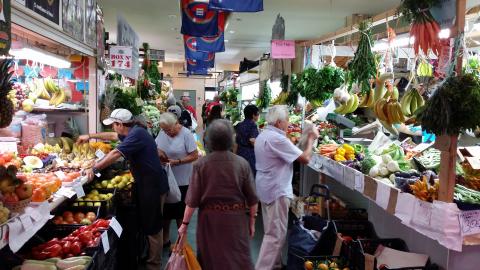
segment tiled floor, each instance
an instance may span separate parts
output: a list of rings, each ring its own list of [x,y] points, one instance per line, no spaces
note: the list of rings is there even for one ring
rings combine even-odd
[[[256,225],[256,232],[254,237],[251,241],[251,256],[254,263],[257,261],[262,239],[263,239],[263,226],[261,216],[258,215]],[[195,253],[196,249],[195,231],[197,223],[197,213],[195,213],[190,223],[188,233],[188,241],[192,247]],[[176,225],[172,220],[171,226],[170,235],[172,242],[176,240],[178,235]],[[169,256],[169,251],[164,249],[164,256],[162,262],[165,265],[168,260]]]

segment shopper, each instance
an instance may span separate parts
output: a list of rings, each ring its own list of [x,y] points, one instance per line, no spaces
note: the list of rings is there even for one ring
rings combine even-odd
[[[245,159],[249,162],[251,168],[254,175],[256,174],[255,163],[255,159],[254,146],[256,138],[259,134],[258,128],[256,123],[259,118],[259,110],[257,106],[253,105],[247,105],[244,109],[244,113],[245,119],[241,122],[235,127],[236,131],[237,154]]]
[[[215,105],[217,106],[213,106],[210,112],[207,117],[207,127],[215,120],[219,119],[223,119],[223,114],[222,116],[223,110],[223,109],[222,105]]]
[[[258,201],[253,186],[253,177],[248,162],[229,151],[233,143],[233,128],[228,120],[217,120],[210,125],[207,130],[207,143],[212,152],[202,159],[195,163],[186,201],[187,206],[179,233],[180,237],[186,237],[187,228],[195,209],[200,208],[196,233],[197,239],[198,259],[203,269],[214,270],[234,269],[253,270],[253,265],[250,255],[250,249],[249,236],[253,237],[255,230],[255,216]],[[245,215],[246,206],[250,207],[249,216]]]
[[[215,96],[213,101],[209,103],[206,109],[206,113],[207,117],[208,117],[211,111],[214,106],[221,105],[220,100],[220,96],[216,95]]]
[[[179,123],[188,129],[192,129],[192,118],[189,112],[183,108],[184,107],[173,98],[169,98],[167,101],[168,108],[167,111],[173,113],[178,116]]]
[[[307,164],[311,158],[313,141],[318,137],[318,131],[314,130],[308,135],[307,145],[306,150],[302,152],[287,138],[286,133],[289,123],[289,115],[287,107],[283,105],[277,105],[270,108],[266,116],[267,126],[257,138],[254,146],[256,161],[256,189],[262,205],[262,212],[264,229],[265,233],[255,269],[259,270],[276,269],[281,269],[281,252],[286,238],[288,218],[288,211],[291,199],[293,199],[292,181],[293,173],[293,162],[297,160],[301,163]]]
[[[157,145],[158,151],[161,158],[162,162],[170,164],[174,175],[181,192],[181,201],[177,203],[171,204],[166,203],[164,207],[164,223],[163,221],[164,246],[168,246],[171,244],[169,236],[171,219],[175,219],[178,227],[180,227],[185,209],[185,197],[188,189],[193,167],[191,163],[198,159],[198,154],[196,142],[192,133],[186,128],[179,124],[176,116],[168,112],[162,114],[159,119],[161,130],[155,141]]]
[[[194,119],[197,120],[196,111],[194,107],[190,105],[190,97],[188,96],[182,96],[181,99],[182,105],[189,113],[190,111],[191,117],[192,115]]]
[[[210,102],[210,100],[206,100],[204,104],[202,106],[202,122],[204,130],[206,128],[207,116],[206,112],[208,105]]]
[[[134,198],[136,203],[140,224],[143,231],[148,237],[149,251],[147,262],[147,270],[159,270],[161,266],[163,236],[162,233],[162,218],[163,204],[165,196],[169,189],[167,176],[164,170],[162,169],[155,142],[153,138],[144,127],[137,125],[132,116],[131,112],[125,109],[116,109],[111,113],[110,117],[104,120],[103,124],[107,126],[112,125],[114,132],[108,132],[95,134],[83,135],[79,137],[78,142],[87,142],[91,139],[112,140],[120,140],[121,143],[93,166],[93,168],[87,171],[88,179],[92,180],[95,174],[113,163],[122,156],[130,162],[130,169],[135,179]]]

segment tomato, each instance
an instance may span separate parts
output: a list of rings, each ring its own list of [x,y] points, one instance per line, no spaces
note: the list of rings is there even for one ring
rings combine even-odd
[[[64,254],[68,254],[70,252],[72,243],[69,241],[65,241],[65,242],[62,249],[62,253]]]
[[[87,243],[87,247],[91,248],[92,247],[96,247],[97,246],[97,242],[96,244],[95,240],[92,240]]]
[[[60,244],[60,240],[58,238],[54,238],[52,239],[46,243],[45,242],[44,248],[48,248],[54,245],[56,245]]]
[[[48,254],[48,258],[56,257],[60,257],[60,256],[62,253],[62,246],[59,244],[55,244],[53,245],[48,247],[43,251],[46,252]]]
[[[80,254],[82,248],[82,244],[79,242],[73,242],[73,244],[71,246],[70,252],[75,256],[79,254]]]
[[[84,244],[88,243],[89,241],[93,239],[93,237],[94,237],[92,232],[90,231],[86,231],[84,232],[79,235],[80,242],[82,242]]]
[[[94,234],[95,237],[99,237],[101,234],[102,233],[98,231],[97,230]]]
[[[97,220],[93,223],[92,222],[92,226],[97,228],[100,227],[107,227],[108,229],[110,221],[109,220],[99,219]]]

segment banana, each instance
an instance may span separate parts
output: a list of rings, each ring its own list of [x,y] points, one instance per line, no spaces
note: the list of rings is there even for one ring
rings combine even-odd
[[[390,80],[394,78],[394,77],[393,73],[387,73],[380,75],[380,76],[376,81],[376,85],[374,93],[374,100],[377,101],[385,96],[386,92],[385,85],[386,80],[390,79]]]
[[[361,101],[358,106],[358,107],[363,108],[367,107],[367,106],[369,99],[369,95],[368,93],[364,95],[361,97]]]
[[[411,110],[411,105],[413,98],[412,91],[409,91],[402,97],[401,102],[401,107],[403,114],[409,116],[412,114],[410,108]]]
[[[386,121],[388,119],[384,109],[385,109],[386,101],[385,99],[381,99],[376,103],[375,108],[375,112],[379,120]]]
[[[333,111],[337,114],[345,114],[344,112],[346,109],[346,104],[342,104]]]
[[[403,115],[402,109],[400,103],[396,102],[395,101],[394,106],[396,115],[396,119],[397,119],[399,123],[404,123],[406,120],[404,114]]]
[[[394,111],[393,103],[391,102],[390,102],[385,105],[385,109],[387,117],[387,123],[394,123],[398,120],[396,120],[396,115]]]
[[[417,103],[416,102],[417,109],[425,105],[425,101],[423,97],[417,92],[419,91],[416,91]]]
[[[65,91],[62,89],[60,89],[59,92],[55,93],[53,97],[50,100],[49,104],[52,105],[57,106],[65,101],[66,95],[65,96]]]
[[[353,98],[353,105],[350,107],[348,112],[346,113],[351,113],[357,110],[358,108],[359,102],[359,98],[357,94],[352,94],[351,97],[352,100]]]
[[[374,105],[374,91],[372,88],[368,94],[369,99],[367,105],[367,107],[372,108]]]

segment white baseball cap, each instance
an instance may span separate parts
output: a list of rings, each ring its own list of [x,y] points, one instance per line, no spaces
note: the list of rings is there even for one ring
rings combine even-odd
[[[107,126],[111,125],[115,122],[120,123],[128,123],[132,122],[133,117],[132,113],[128,110],[124,109],[116,109],[111,113],[110,117],[104,120],[103,119],[103,124]]]

